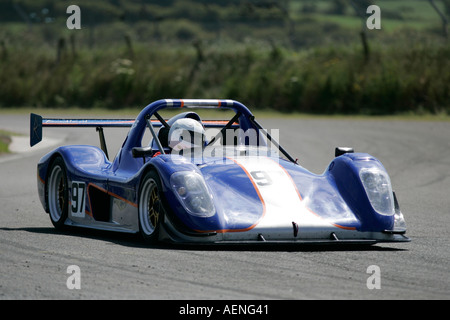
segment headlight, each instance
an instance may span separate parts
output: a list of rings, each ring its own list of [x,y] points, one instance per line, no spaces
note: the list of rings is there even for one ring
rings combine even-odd
[[[362,169],[360,172],[360,177],[369,200],[372,206],[379,214],[386,215],[394,215],[394,205],[393,194],[391,184],[389,177],[386,172],[378,169]]]
[[[194,172],[183,171],[174,173],[169,180],[174,191],[184,208],[192,215],[202,217],[209,217],[215,214],[215,208],[211,196],[201,175]]]

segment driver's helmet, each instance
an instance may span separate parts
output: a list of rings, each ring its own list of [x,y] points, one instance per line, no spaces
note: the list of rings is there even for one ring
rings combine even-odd
[[[189,149],[192,151],[203,148],[205,144],[205,130],[202,124],[198,121],[191,118],[183,118],[177,120],[171,125],[168,136],[168,144],[170,148],[174,151],[180,151]]]

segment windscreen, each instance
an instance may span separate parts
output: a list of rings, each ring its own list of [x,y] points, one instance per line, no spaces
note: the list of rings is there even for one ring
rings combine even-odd
[[[248,128],[244,130],[239,122],[239,114],[231,113],[227,113],[228,119],[214,119],[208,111],[205,115],[199,115],[198,119],[205,131],[201,134],[184,130],[177,134],[170,134],[169,129],[162,126],[155,128],[156,134],[164,148],[166,154],[178,155],[196,162],[217,161],[221,159],[226,159],[238,157],[252,157],[257,156],[280,157],[280,153],[277,145],[270,142],[267,137],[268,132],[273,140],[278,141],[279,135],[278,129],[270,130],[269,132],[255,128]],[[150,142],[149,144],[155,151],[158,147],[150,133],[148,131],[143,138]],[[181,117],[178,114],[166,119],[171,126],[175,125],[172,119]],[[217,113],[221,116],[220,112],[215,112],[217,118]],[[193,113],[189,113],[190,118]]]

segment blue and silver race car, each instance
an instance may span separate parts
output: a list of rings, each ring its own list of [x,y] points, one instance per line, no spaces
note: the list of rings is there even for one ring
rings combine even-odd
[[[185,100],[165,99],[156,101],[145,107],[135,119],[45,119],[35,114],[30,115],[30,142],[32,146],[42,140],[42,127],[94,127],[99,133],[101,148],[88,145],[72,145],[59,147],[44,156],[37,165],[38,193],[43,206],[55,227],[74,226],[140,234],[148,242],[166,241],[180,243],[226,244],[286,243],[305,244],[373,244],[379,242],[407,242],[406,226],[388,175],[381,162],[369,154],[353,152],[352,148],[336,148],[335,155],[322,175],[316,175],[301,166],[277,141],[277,132],[270,132],[261,126],[247,107],[237,101],[227,100]],[[131,127],[122,146],[113,160],[109,160],[103,131],[104,127]],[[230,109],[233,115],[230,120],[202,120],[195,108]],[[159,114],[164,109],[180,112],[166,119]],[[151,137],[146,142],[144,136]]]

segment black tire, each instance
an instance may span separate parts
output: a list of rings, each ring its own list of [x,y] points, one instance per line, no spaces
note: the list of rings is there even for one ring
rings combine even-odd
[[[145,174],[140,186],[139,193],[138,211],[139,227],[140,233],[144,240],[149,243],[156,243],[159,238],[159,234],[162,222],[166,213],[164,206],[161,184],[159,176],[155,171],[150,171]]]
[[[57,157],[51,164],[47,181],[47,198],[50,220],[56,229],[62,229],[68,216],[69,199],[68,194],[68,189],[67,172],[65,164],[61,157]]]

